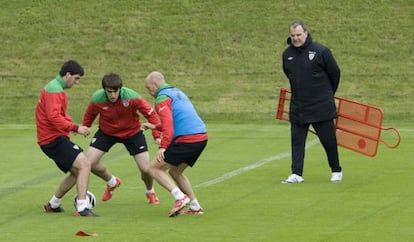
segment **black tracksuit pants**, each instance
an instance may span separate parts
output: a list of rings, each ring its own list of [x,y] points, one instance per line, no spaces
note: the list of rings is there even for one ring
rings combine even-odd
[[[310,125],[314,128],[319,139],[325,150],[332,173],[333,172],[341,172],[341,167],[339,163],[338,150],[337,146],[337,142],[333,120],[328,120],[326,121],[318,122],[310,124],[311,123],[305,124],[291,123],[291,141],[292,163],[291,170],[292,168],[292,173],[297,175],[302,176],[303,172],[305,151],[305,144],[308,132]]]

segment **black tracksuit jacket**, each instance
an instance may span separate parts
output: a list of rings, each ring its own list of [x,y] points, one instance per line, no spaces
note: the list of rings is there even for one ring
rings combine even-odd
[[[286,42],[290,45],[283,53],[283,69],[285,74],[289,80],[292,93],[291,98],[289,118],[291,122],[300,124],[320,122],[335,118],[337,115],[335,103],[334,99],[334,95],[338,87],[340,78],[340,70],[330,50],[326,47],[316,42],[313,42],[310,34],[308,32],[308,36],[304,44],[300,47],[294,47],[291,43],[290,37]]]

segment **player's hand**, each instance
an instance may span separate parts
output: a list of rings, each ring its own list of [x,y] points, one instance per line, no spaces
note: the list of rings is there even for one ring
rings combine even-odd
[[[90,131],[89,127],[83,126],[79,126],[77,133],[78,133],[86,137],[87,136],[89,135]]]
[[[142,124],[143,129],[147,130],[148,129],[154,130],[156,127],[155,125],[147,122]]]
[[[160,148],[157,153],[156,158],[157,161],[159,162],[164,161],[165,155],[164,157],[165,148]]]
[[[157,138],[156,140],[155,138],[155,144],[159,146],[161,143],[161,138]]]

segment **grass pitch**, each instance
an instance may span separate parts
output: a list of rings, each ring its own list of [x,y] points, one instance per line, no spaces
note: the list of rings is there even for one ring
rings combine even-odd
[[[309,136],[305,164],[304,183],[285,185],[280,183],[290,172],[289,126],[276,121],[273,125],[209,125],[210,138],[208,146],[195,167],[187,172],[195,188],[196,193],[206,213],[200,216],[184,215],[168,219],[167,214],[173,203],[171,195],[159,186],[155,186],[161,201],[161,205],[153,206],[146,204],[143,184],[139,179],[138,171],[132,159],[121,145],[117,145],[103,158],[111,171],[125,181],[110,201],[104,203],[99,200],[106,185],[95,176],[91,176],[90,189],[98,197],[98,203],[94,211],[101,216],[96,218],[86,218],[74,217],[72,200],[75,190],[71,191],[62,201],[66,212],[59,214],[47,214],[42,211],[42,206],[50,197],[63,177],[52,162],[37,148],[33,126],[18,126],[4,125],[0,127],[1,151],[2,157],[0,183],[0,201],[3,207],[0,219],[0,230],[3,241],[80,241],[75,233],[80,230],[98,233],[98,237],[84,238],[89,241],[289,241],[300,238],[305,241],[411,241],[414,236],[412,228],[414,210],[411,205],[413,200],[411,172],[413,168],[411,145],[414,141],[414,129],[401,127],[402,143],[397,149],[391,150],[380,144],[377,157],[371,158],[340,148],[340,156],[344,172],[344,182],[336,184],[329,183],[330,171],[322,148],[313,134]],[[78,136],[73,139],[86,149],[89,139]],[[155,153],[155,146],[150,146],[151,155]]]

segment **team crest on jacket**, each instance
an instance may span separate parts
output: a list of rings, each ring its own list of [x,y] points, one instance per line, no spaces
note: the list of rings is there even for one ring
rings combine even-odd
[[[311,62],[314,58],[316,53],[315,51],[309,51],[308,53],[308,57]]]
[[[128,107],[129,105],[129,100],[122,100],[123,105],[124,107]]]

